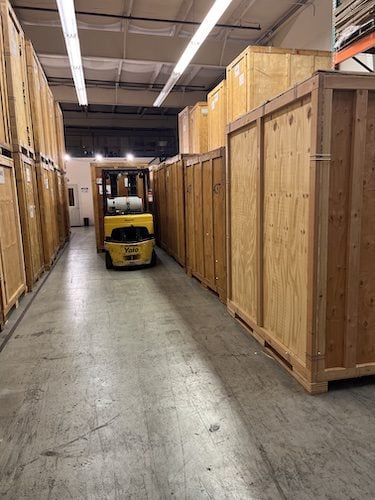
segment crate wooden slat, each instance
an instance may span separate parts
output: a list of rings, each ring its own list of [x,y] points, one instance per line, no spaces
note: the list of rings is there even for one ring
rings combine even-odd
[[[94,211],[95,228],[96,236],[96,244],[98,252],[104,251],[104,225],[103,202],[102,170],[134,168],[146,168],[149,166],[138,161],[130,162],[115,162],[111,161],[107,162],[104,161],[100,162],[95,161],[91,163],[91,175]],[[118,194],[121,196],[127,196],[126,188],[123,186],[124,192]],[[143,187],[139,189],[138,196],[143,197]]]
[[[26,289],[26,285],[21,235],[20,223],[18,207],[18,202],[13,161],[7,158],[1,157],[0,160],[0,327],[5,323],[12,308],[17,304],[19,299]]]
[[[0,15],[0,147],[6,149],[9,153],[11,150],[11,131],[9,113],[8,101],[7,86],[5,66],[4,34],[3,21],[2,17]]]
[[[372,75],[320,72],[308,80],[251,112],[228,126],[228,181],[227,185],[228,259],[228,311],[247,325],[257,339],[266,345],[308,391],[315,393],[327,390],[328,381],[375,374],[375,208],[373,195],[375,188],[374,164],[375,150],[375,82]]]
[[[222,301],[226,303],[226,254],[225,209],[226,171],[225,158],[225,149],[221,148],[212,152],[187,160],[185,168],[185,203],[186,225],[186,269],[188,274],[196,277],[206,286],[218,294]]]
[[[311,76],[315,71],[332,69],[332,56],[330,52],[255,46],[248,46],[227,68],[226,74],[227,84],[228,116],[228,123],[233,121],[257,106],[271,99],[296,84]]]
[[[207,99],[208,109],[208,151],[212,151],[218,148],[225,146],[226,142],[227,111],[226,81],[224,79],[220,84],[213,89],[208,95]]]
[[[40,237],[41,233],[40,213],[39,206],[37,182],[35,164],[33,160],[15,152],[13,155],[19,206],[24,256],[26,273],[26,281],[28,289],[31,290],[34,284],[38,279],[44,270],[44,262],[42,242]]]
[[[27,71],[25,41],[24,33],[9,2],[5,0],[0,1],[0,8],[4,31],[4,44],[6,68],[6,74],[11,130],[13,151],[20,152],[32,157],[34,152],[33,131],[32,125],[31,110]]]
[[[191,109],[189,114],[190,126],[189,124],[190,144],[190,154],[200,154],[208,152],[208,109],[207,102],[197,102]]]
[[[179,113],[178,118],[179,145],[179,154],[189,154],[191,149],[190,128],[190,114],[191,106],[187,106]]]

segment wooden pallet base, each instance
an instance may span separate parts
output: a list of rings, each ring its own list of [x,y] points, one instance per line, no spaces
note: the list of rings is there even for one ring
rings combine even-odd
[[[198,275],[192,272],[190,268],[186,268],[186,272],[188,276],[195,279],[200,283],[202,287],[208,290],[217,296],[222,303],[225,304],[227,303],[226,297],[222,295],[213,287]]]
[[[301,384],[308,393],[313,394],[321,394],[328,391],[328,381],[318,382],[312,382],[306,379],[300,371],[298,366],[294,362],[293,358],[289,356],[288,359],[283,357],[279,350],[276,350],[275,347],[265,340],[259,331],[254,328],[254,325],[250,326],[248,323],[229,300],[227,306],[228,313],[242,325],[246,331],[262,345],[265,351],[269,354]]]

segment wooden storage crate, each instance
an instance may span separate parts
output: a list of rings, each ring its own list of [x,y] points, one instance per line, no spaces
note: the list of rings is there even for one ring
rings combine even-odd
[[[189,154],[190,150],[190,114],[191,106],[187,106],[179,113],[178,118],[179,145],[179,154]]]
[[[148,167],[148,165],[136,161],[132,162],[116,162],[110,161],[108,162],[104,161],[100,162],[96,161],[91,163],[91,175],[93,199],[96,240],[97,251],[99,252],[104,251],[104,225],[103,202],[102,170],[137,168],[143,169]],[[143,197],[143,188],[139,188],[138,196]],[[119,196],[127,196],[126,188],[124,187],[124,191]]]
[[[332,56],[331,52],[319,51],[290,49],[256,46],[248,46],[227,68],[227,73],[228,123],[233,121],[245,113],[285,91],[292,86],[311,76],[316,70],[327,70],[332,68]]]
[[[188,274],[196,277],[206,286],[218,294],[222,301],[226,303],[226,244],[225,221],[225,192],[226,184],[225,149],[221,148],[204,155],[195,157],[186,161],[185,172],[185,198],[186,230],[186,269]]]
[[[255,337],[268,347],[309,392],[326,392],[329,380],[357,377],[375,373],[375,177],[374,170],[375,148],[375,79],[372,75],[321,72],[228,126],[228,274],[228,309],[251,329]]]
[[[30,99],[27,72],[25,41],[24,33],[9,2],[5,0],[1,0],[0,7],[4,31],[4,44],[6,68],[7,91],[8,96],[12,142],[13,151],[21,153],[29,157],[33,158],[34,149]]]
[[[18,205],[13,160],[4,157],[0,157],[0,328],[5,323],[12,308],[17,305],[19,299],[26,289],[24,265]]]
[[[41,229],[38,194],[35,164],[33,160],[21,154],[15,153],[13,154],[16,179],[22,235],[26,275],[26,281],[28,289],[31,290],[33,286],[44,270],[44,261],[42,243],[40,237]]]
[[[189,117],[190,123],[189,127],[190,141],[190,154],[200,154],[204,153],[208,151],[208,109],[207,102],[199,102],[190,110]]]
[[[220,84],[211,91],[208,95],[207,101],[208,105],[208,151],[212,151],[218,148],[225,146],[226,142],[227,111],[226,81],[224,79]]]
[[[1,15],[0,17],[0,155],[11,156],[11,134],[8,102],[7,85],[5,67],[4,35],[3,22]]]
[[[191,155],[178,155],[168,160],[154,171],[154,179],[156,183],[155,197],[156,213],[156,223],[158,230],[158,244],[172,256],[180,265],[185,266],[185,204],[184,169],[186,162]]]
[[[67,224],[66,215],[66,208],[65,210],[66,203],[66,199],[64,191],[65,187],[64,178],[64,173],[57,170],[55,170],[55,176],[57,184],[57,215],[58,225],[59,245],[61,249],[67,240],[66,231]]]

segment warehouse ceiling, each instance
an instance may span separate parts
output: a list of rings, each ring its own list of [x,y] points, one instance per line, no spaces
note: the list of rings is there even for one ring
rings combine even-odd
[[[206,94],[224,77],[226,65],[249,44],[269,44],[274,33],[301,8],[312,2],[308,0],[234,0],[220,21],[221,26],[214,29],[164,104],[168,108],[150,112],[152,104],[170,75],[176,62],[212,4],[212,0],[75,0],[82,55],[90,108],[83,113],[68,107],[64,112],[65,123],[77,127],[85,120],[84,126],[92,127],[94,123],[107,126],[126,120],[142,122],[145,129],[154,126],[157,121],[160,129],[173,123],[175,129],[177,112],[185,106],[206,99]],[[31,39],[45,71],[56,98],[66,106],[77,102],[55,0],[11,0],[12,4],[27,36]],[[92,106],[108,106],[101,113]],[[124,106],[129,107],[126,113],[121,113]]]

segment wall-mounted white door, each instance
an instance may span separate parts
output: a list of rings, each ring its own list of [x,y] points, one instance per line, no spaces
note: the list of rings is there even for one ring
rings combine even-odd
[[[70,220],[70,224],[72,227],[77,226],[81,226],[80,211],[79,204],[78,189],[78,185],[68,185],[68,196],[69,206]]]

